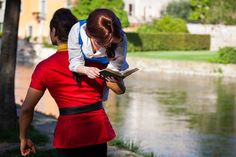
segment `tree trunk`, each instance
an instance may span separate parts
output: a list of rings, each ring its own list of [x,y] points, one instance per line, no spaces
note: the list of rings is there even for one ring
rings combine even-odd
[[[17,46],[18,32],[19,19],[20,11],[20,5],[21,1],[19,0],[6,0],[6,6],[4,18],[3,31],[2,42],[0,58],[0,112],[0,132],[2,131],[1,130],[16,129],[17,123],[16,107],[15,103],[14,86],[15,77],[16,59]]]

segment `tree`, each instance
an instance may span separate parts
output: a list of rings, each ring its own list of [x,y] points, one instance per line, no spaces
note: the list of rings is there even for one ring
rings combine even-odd
[[[236,24],[236,15],[235,17],[236,11],[236,1],[234,0],[229,0],[225,1],[219,0],[212,0],[210,6],[209,16],[208,17],[206,23],[211,23],[216,24],[220,23],[222,24],[231,25]]]
[[[20,12],[20,5],[21,1],[19,0],[6,0],[6,6],[4,18],[3,31],[2,42],[0,58],[0,87],[1,91],[0,96],[0,131],[5,130],[16,129],[17,123],[16,107],[15,102],[14,88],[16,60],[17,43],[18,33],[19,18]]]
[[[169,3],[168,4],[167,9],[166,7],[163,11],[162,9],[162,16],[170,16],[178,18],[181,18],[187,21],[189,15],[191,10],[190,2],[186,0],[181,0],[179,1],[173,1]]]
[[[137,31],[139,32],[152,33],[166,32],[171,33],[169,32],[176,33],[188,33],[187,25],[185,21],[183,19],[171,17],[172,16],[165,16],[160,19],[152,21],[153,22],[149,24],[145,24],[139,27]]]
[[[189,20],[191,21],[195,21],[204,23],[206,18],[208,17],[209,13],[210,6],[211,0],[190,0],[190,5],[191,3],[192,10],[189,16]]]
[[[118,16],[121,21],[123,27],[128,27],[129,24],[128,19],[127,13],[124,10],[124,4],[122,0],[80,0],[75,7],[73,7],[72,11],[77,18],[80,19],[85,19],[88,17],[89,13],[95,9],[100,8],[105,8],[113,10],[116,15]]]
[[[228,1],[220,0],[188,0],[190,1],[192,10],[190,14],[188,19],[191,21],[204,23],[217,24],[222,24],[231,25],[236,24],[236,15],[235,17],[236,11],[236,1],[234,0],[226,0]]]

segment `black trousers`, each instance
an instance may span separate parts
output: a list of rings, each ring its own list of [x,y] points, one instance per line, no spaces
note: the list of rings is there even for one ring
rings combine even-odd
[[[57,153],[58,157],[107,157],[107,143],[102,143],[104,144],[101,144],[89,146],[77,148],[67,149],[57,149]]]

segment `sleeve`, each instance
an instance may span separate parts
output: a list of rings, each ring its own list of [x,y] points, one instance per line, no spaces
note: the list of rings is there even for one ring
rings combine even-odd
[[[123,71],[129,68],[129,66],[126,60],[127,52],[127,38],[125,34],[125,32],[123,36],[123,41],[120,43],[119,44],[115,51],[115,59],[110,61],[110,62],[107,67],[108,68],[112,69],[113,70]]]
[[[36,67],[31,77],[31,80],[30,87],[41,91],[45,91],[46,89],[45,80],[44,76],[45,78],[46,74],[45,69],[42,68],[42,64],[40,62]]]
[[[79,36],[79,32],[80,26],[79,22],[75,24],[71,29],[69,33],[68,40],[68,46],[69,62],[69,69],[74,72],[77,72],[77,69],[79,65],[84,65],[84,58],[82,52],[81,54],[81,49],[79,43],[78,44]]]

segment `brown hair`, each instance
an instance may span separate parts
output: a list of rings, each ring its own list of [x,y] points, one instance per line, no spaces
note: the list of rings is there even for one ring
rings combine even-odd
[[[71,28],[78,20],[77,19],[71,12],[70,10],[65,8],[60,8],[62,9],[58,9],[54,14],[53,17],[50,22],[50,31],[54,27],[56,31],[56,35],[60,41],[66,42],[68,39],[68,35]]]
[[[97,9],[95,10],[89,14],[87,21],[86,29],[86,33],[91,39],[91,37],[95,39],[98,44],[103,47],[106,48],[106,53],[109,58],[111,58],[115,57],[115,48],[116,50],[118,44],[121,42],[122,38],[122,29],[120,20],[118,18],[111,10],[107,9]]]

